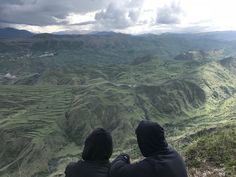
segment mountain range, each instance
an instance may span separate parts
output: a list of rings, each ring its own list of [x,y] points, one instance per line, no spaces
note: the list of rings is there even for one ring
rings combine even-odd
[[[3,38],[5,39],[10,38],[25,38],[32,37],[34,34],[26,30],[20,30],[12,28],[1,28],[0,31],[0,39]]]
[[[169,33],[158,35],[151,34],[141,35],[132,35],[108,32],[78,35],[30,34],[28,32],[24,37],[14,34],[3,37],[0,42],[0,139],[2,143],[0,147],[0,177],[10,176],[39,177],[54,177],[63,176],[65,167],[69,162],[78,160],[81,156],[84,139],[95,127],[103,127],[111,131],[114,138],[114,153],[113,157],[122,152],[131,154],[132,159],[137,160],[141,158],[135,137],[134,130],[139,122],[144,119],[156,121],[164,126],[169,144],[175,147],[184,157],[188,166],[189,176],[194,177],[202,176],[213,177],[228,176],[233,177],[236,173],[235,149],[236,109],[235,97],[236,93],[236,37],[235,32],[225,32],[173,34]]]

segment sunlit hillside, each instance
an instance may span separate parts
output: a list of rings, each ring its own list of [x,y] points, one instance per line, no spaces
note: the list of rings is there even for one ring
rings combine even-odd
[[[235,42],[225,38],[226,33],[218,33],[144,35],[134,36],[118,33],[114,33],[78,35],[63,35],[41,34],[19,38],[9,38],[0,40],[0,160],[0,177],[55,177],[64,176],[64,169],[67,164],[80,158],[84,139],[95,127],[103,127],[111,131],[114,139],[115,151],[113,157],[121,152],[130,153],[133,160],[142,158],[137,146],[134,131],[140,120],[145,119],[156,121],[163,125],[167,132],[168,142],[178,150],[184,157],[188,166],[190,177],[216,177],[225,176],[234,177],[236,173],[236,156],[235,152],[236,142],[235,136],[236,124],[236,47]]]

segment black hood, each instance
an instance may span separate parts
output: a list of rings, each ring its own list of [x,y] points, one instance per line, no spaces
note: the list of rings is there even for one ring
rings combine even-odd
[[[136,130],[136,134],[139,147],[144,157],[148,157],[153,155],[159,152],[164,151],[168,149],[168,145],[165,139],[164,129],[157,123],[149,121],[141,121]]]
[[[101,128],[97,128],[89,135],[85,141],[85,145],[83,150],[82,157],[84,160],[91,161],[107,161],[111,157],[113,149],[113,146],[111,134],[105,130]]]

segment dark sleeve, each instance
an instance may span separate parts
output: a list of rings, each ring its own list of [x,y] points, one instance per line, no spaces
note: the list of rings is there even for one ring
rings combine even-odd
[[[148,171],[147,166],[144,161],[138,162],[140,163],[130,164],[129,161],[124,156],[120,155],[111,163],[110,173],[110,177],[139,177],[148,176]]]
[[[65,177],[73,177],[74,175],[75,167],[76,163],[70,162],[72,163],[68,164],[65,170]]]

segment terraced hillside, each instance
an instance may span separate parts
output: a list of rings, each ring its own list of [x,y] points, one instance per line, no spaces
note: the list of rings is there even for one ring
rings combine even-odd
[[[48,164],[56,151],[60,150],[66,142],[62,132],[58,125],[58,121],[65,113],[70,106],[72,98],[72,89],[70,88],[41,87],[21,86],[14,87],[6,86],[0,86],[0,96],[1,100],[0,115],[0,137],[1,141],[0,152],[1,150],[0,156],[1,160],[0,165],[1,166],[0,173],[1,176],[9,175],[10,176],[33,176],[37,172],[49,169]]]
[[[231,42],[214,41],[210,39],[201,38],[169,34],[156,37],[151,35],[137,37],[119,34],[114,34],[106,36],[57,36],[45,34],[22,40],[7,40],[0,43],[0,139],[3,143],[0,147],[0,177],[10,176],[39,177],[55,177],[62,176],[67,163],[77,160],[80,156],[84,139],[90,131],[97,127],[104,127],[111,131],[114,138],[115,151],[114,156],[121,152],[130,153],[134,160],[141,158],[135,139],[134,130],[141,119],[149,119],[160,122],[166,129],[169,143],[179,150],[185,158],[189,168],[190,176],[206,176],[211,177],[226,176],[235,177],[235,147],[234,130],[236,126],[236,88],[235,57],[228,57],[234,54]],[[224,146],[219,147],[221,138],[225,142]],[[188,54],[187,60],[184,54]]]

